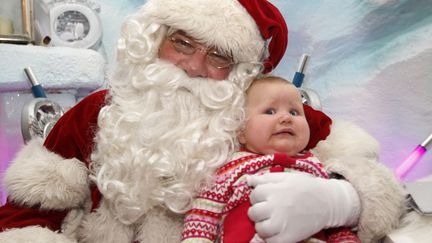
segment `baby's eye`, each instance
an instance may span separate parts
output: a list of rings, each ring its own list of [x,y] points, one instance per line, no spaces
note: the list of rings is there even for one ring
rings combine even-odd
[[[267,109],[266,109],[264,113],[270,115],[276,114],[276,110],[273,108],[269,108]]]
[[[296,116],[299,115],[299,112],[295,110],[291,110],[290,113],[292,116]]]

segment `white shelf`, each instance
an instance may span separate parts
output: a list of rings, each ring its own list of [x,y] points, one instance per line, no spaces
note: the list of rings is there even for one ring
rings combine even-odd
[[[0,92],[16,91],[29,88],[30,84],[24,72],[24,67],[31,67],[41,85],[46,89],[76,89],[93,90],[98,88],[104,84],[104,77],[106,62],[102,55],[98,52],[93,50],[65,47],[50,47],[27,45],[5,44],[0,44]]]

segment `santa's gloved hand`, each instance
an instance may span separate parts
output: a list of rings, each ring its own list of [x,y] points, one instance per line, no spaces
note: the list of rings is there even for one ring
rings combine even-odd
[[[340,226],[349,226],[353,225],[357,222],[360,211],[360,200],[357,193],[350,183],[344,180],[328,179],[319,178],[303,173],[268,173],[268,174],[252,176],[248,178],[248,184],[254,188],[251,193],[250,198],[252,206],[248,212],[250,219],[254,221],[256,232],[268,243],[285,243],[298,242],[311,236],[324,228]]]

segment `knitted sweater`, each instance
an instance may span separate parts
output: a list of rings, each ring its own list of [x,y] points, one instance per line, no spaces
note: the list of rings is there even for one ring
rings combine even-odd
[[[213,242],[221,235],[223,240],[223,221],[225,216],[232,210],[241,204],[249,201],[249,195],[251,190],[246,181],[248,176],[252,174],[261,174],[269,172],[282,171],[298,171],[308,173],[318,177],[330,178],[317,158],[313,156],[311,152],[307,152],[290,157],[281,153],[265,155],[254,154],[246,151],[242,151],[234,154],[234,159],[217,170],[215,176],[213,185],[202,191],[193,203],[193,207],[186,215],[182,236],[183,242]]]

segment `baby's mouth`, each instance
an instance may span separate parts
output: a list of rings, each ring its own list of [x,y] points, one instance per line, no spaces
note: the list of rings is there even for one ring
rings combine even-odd
[[[291,136],[295,135],[293,130],[290,128],[285,128],[283,129],[282,129],[276,132],[275,135],[291,135]]]

